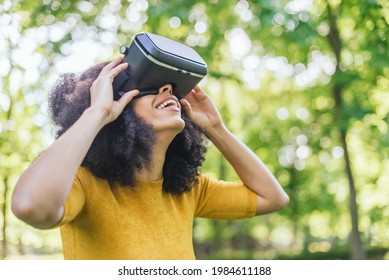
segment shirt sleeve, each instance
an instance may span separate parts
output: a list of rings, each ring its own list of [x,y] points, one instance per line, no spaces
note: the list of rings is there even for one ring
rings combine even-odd
[[[82,172],[80,169],[77,173],[72,186],[70,193],[65,202],[64,207],[64,214],[62,218],[56,226],[57,227],[62,225],[68,223],[77,217],[84,207],[85,203],[85,194],[84,190],[82,186]]]
[[[251,217],[255,215],[257,207],[257,195],[243,184],[242,183],[228,182],[212,179],[205,175],[200,175],[199,180],[199,184],[196,191],[197,201],[195,216],[216,219],[239,219]]]

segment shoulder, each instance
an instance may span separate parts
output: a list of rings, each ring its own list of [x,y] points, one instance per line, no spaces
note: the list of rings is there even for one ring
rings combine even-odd
[[[73,184],[73,188],[76,188],[81,189],[84,193],[87,200],[92,201],[94,200],[98,193],[99,193],[104,189],[110,190],[110,186],[107,180],[105,179],[100,178],[94,175],[88,168],[81,166],[78,170],[74,179]]]
[[[207,174],[202,173],[197,176],[197,182],[194,186],[192,190],[193,194],[197,197],[199,198],[203,198],[214,192],[220,191],[222,188],[227,187],[229,186],[230,182],[226,182],[222,180],[217,179]]]
[[[88,180],[93,180],[95,177],[87,167],[81,166],[78,170],[76,174],[75,180],[76,179],[81,181]]]
[[[231,184],[237,184],[233,182],[229,182],[215,178],[208,174],[206,174],[202,173],[197,176],[198,182],[195,186],[196,189],[196,187],[201,189],[218,187],[222,187],[227,186]]]
[[[201,174],[198,178],[198,183],[194,188],[194,193],[196,200],[196,205],[195,216],[220,219],[236,219],[250,217],[255,215],[257,204],[257,198],[255,193],[249,189],[241,182],[235,182],[220,180],[207,175]]]
[[[82,185],[94,185],[92,186],[98,185],[107,184],[107,180],[105,179],[100,178],[94,175],[87,167],[81,166],[78,170],[75,177],[75,183],[79,183]]]

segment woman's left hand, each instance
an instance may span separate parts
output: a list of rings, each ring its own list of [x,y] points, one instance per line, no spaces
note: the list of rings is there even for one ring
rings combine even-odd
[[[186,95],[185,99],[181,99],[180,101],[190,119],[197,125],[199,126],[203,133],[207,134],[210,130],[219,126],[223,125],[221,116],[219,112],[214,104],[207,94],[197,85],[191,92]]]
[[[218,111],[211,100],[205,92],[196,86],[184,99],[181,99],[181,103],[191,120],[199,126],[202,131],[220,151],[233,167],[245,186],[249,188],[257,194],[257,214],[263,214],[272,212],[282,208],[287,204],[289,200],[288,196],[282,188],[274,176],[259,158],[244,144],[225,127]]]

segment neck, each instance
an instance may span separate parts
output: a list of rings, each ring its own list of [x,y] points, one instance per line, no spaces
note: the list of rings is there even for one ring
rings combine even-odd
[[[163,179],[163,168],[166,156],[166,152],[168,148],[174,137],[170,136],[170,137],[162,135],[157,135],[156,139],[157,138],[152,150],[151,162],[149,166],[142,169],[134,171],[135,178],[140,180],[147,181],[157,181]]]

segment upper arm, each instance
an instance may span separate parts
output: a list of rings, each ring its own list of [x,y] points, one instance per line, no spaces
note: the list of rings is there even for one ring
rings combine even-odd
[[[242,183],[228,182],[212,179],[202,175],[199,188],[200,188],[199,195],[197,203],[195,216],[202,217],[220,219],[237,219],[251,217],[255,215],[257,207],[257,197],[255,193],[249,189],[245,187]]]
[[[53,225],[53,227],[57,227],[69,222],[76,218],[81,212],[84,208],[85,204],[85,193],[83,188],[79,181],[76,179],[73,185],[69,195],[66,200],[59,213],[58,214],[58,218],[57,223]]]
[[[286,206],[289,202],[289,197],[285,194],[283,196],[273,200],[274,199],[265,199],[265,198],[258,195],[257,196],[257,206],[256,215],[258,215],[267,214],[281,209]]]

